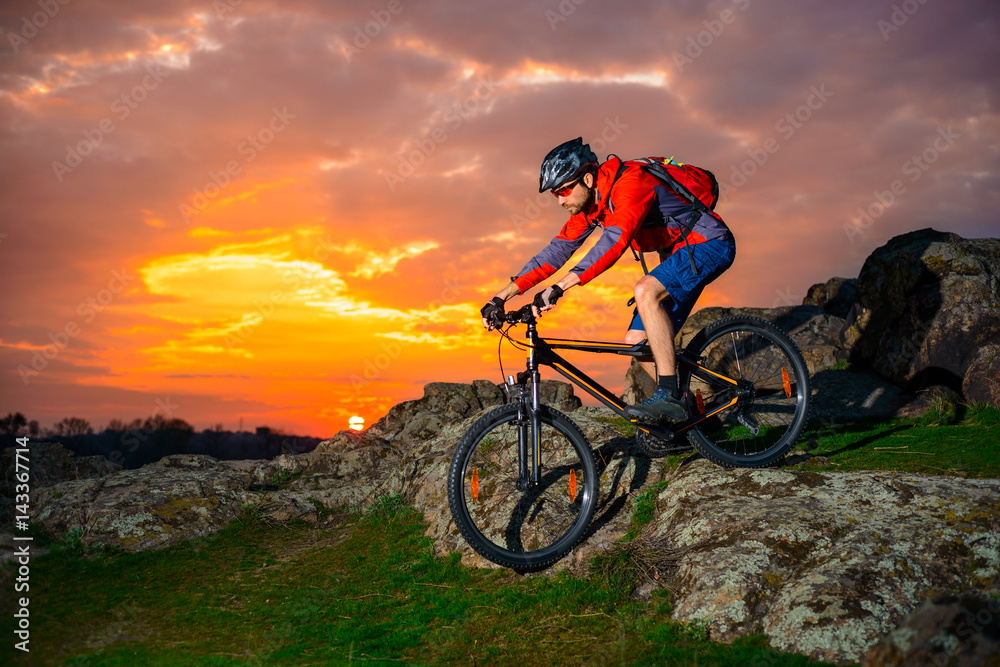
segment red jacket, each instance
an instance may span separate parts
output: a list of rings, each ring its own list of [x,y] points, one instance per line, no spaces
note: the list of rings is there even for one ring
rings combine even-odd
[[[609,205],[607,193],[622,162],[616,157],[602,164],[598,170],[594,200],[588,208],[570,217],[557,236],[522,268],[513,279],[522,293],[549,277],[565,264],[599,225],[603,231],[601,238],[572,271],[579,275],[581,285],[586,284],[612,266],[630,246],[643,253],[668,249],[674,253],[685,245],[680,239],[683,228],[692,222],[692,216],[698,218],[687,237],[689,245],[715,239],[732,238],[731,232],[718,215],[698,212],[672,192],[658,179],[644,171],[638,163],[626,162],[626,168],[614,184]]]

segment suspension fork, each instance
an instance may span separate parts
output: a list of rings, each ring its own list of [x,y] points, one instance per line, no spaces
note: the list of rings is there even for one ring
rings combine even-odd
[[[539,416],[540,406],[540,375],[535,354],[535,347],[537,343],[537,332],[534,323],[528,325],[527,337],[529,342],[526,373],[518,375],[518,382],[523,388],[524,382],[530,379],[531,394],[527,397],[523,389],[520,393],[521,398],[518,410],[518,421],[519,484],[526,488],[540,483],[541,477],[540,452],[541,421]]]

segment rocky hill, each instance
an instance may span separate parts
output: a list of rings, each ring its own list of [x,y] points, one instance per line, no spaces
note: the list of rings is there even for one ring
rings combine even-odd
[[[782,468],[730,471],[693,457],[675,471],[638,453],[626,427],[603,408],[582,407],[568,384],[546,381],[542,401],[570,414],[597,452],[602,469],[600,505],[591,532],[576,550],[549,570],[585,573],[592,556],[625,549],[650,566],[640,596],[661,585],[672,588],[675,619],[705,623],[716,640],[765,631],[774,647],[838,663],[895,664],[921,655],[972,659],[1000,652],[995,598],[1000,594],[1000,482],[910,474],[817,472],[806,457],[790,458]],[[344,431],[307,453],[260,461],[222,461],[203,455],[173,455],[136,470],[110,469],[99,461],[75,461],[49,444],[53,471],[34,471],[33,519],[56,537],[78,529],[83,544],[106,543],[131,551],[161,548],[220,529],[247,505],[276,520],[320,521],[319,507],[364,506],[387,494],[400,494],[424,515],[437,554],[459,552],[467,565],[492,568],[465,545],[449,516],[445,479],[453,447],[478,415],[506,401],[503,390],[489,381],[431,383],[420,399],[401,403],[365,432]],[[811,289],[805,305],[751,310],[790,331],[803,350],[813,374],[816,419],[835,419],[920,409],[920,392],[930,389],[998,405],[996,344],[1000,293],[1000,240],[973,240],[926,230],[895,239],[872,254],[857,280],[836,279]],[[654,518],[637,541],[622,543],[636,495],[666,480],[654,501]],[[723,310],[704,309],[678,334],[682,342]],[[975,641],[955,638],[967,618],[980,619]],[[643,384],[632,380],[625,390],[639,396]],[[829,370],[849,361],[856,373]],[[967,592],[975,595],[945,598],[934,595]],[[935,639],[948,626],[953,632]]]

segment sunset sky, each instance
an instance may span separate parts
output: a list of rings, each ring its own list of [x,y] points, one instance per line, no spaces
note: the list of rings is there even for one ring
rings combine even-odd
[[[582,135],[601,157],[663,155],[710,168],[724,184],[719,209],[738,239],[737,263],[701,297],[704,305],[772,306],[799,303],[810,285],[837,276],[856,277],[867,254],[899,233],[931,226],[970,237],[998,236],[1000,199],[1000,6],[993,0],[655,2],[388,0],[366,2],[219,0],[182,1],[37,0],[4,2],[0,14],[0,288],[4,300],[0,329],[1,415],[18,410],[47,427],[64,417],[83,417],[96,426],[158,414],[185,419],[199,429],[269,426],[304,435],[331,436],[358,414],[370,424],[398,401],[417,398],[428,381],[499,380],[496,334],[482,331],[477,310],[559,229],[566,217],[549,194],[536,194],[540,160],[554,145]],[[641,270],[630,254],[592,284],[570,292],[541,327],[548,335],[619,341],[632,312],[624,305]],[[611,387],[620,390],[624,359],[578,359]],[[520,353],[507,351],[505,368],[522,363]]]

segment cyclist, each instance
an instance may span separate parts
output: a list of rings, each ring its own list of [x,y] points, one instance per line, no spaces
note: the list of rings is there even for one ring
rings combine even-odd
[[[559,145],[547,154],[541,166],[539,193],[549,189],[571,216],[551,242],[530,260],[510,282],[481,309],[484,326],[490,330],[502,321],[505,302],[545,280],[563,266],[598,226],[602,228],[601,238],[579,263],[554,284],[535,295],[532,308],[536,317],[553,308],[567,290],[587,283],[611,267],[630,246],[638,252],[658,252],[661,262],[635,285],[634,294],[637,308],[624,339],[629,345],[648,340],[656,367],[645,361],[644,368],[658,383],[651,399],[628,408],[629,414],[643,421],[688,419],[687,402],[680,396],[676,374],[674,335],[689,315],[703,288],[731,266],[736,254],[733,235],[718,214],[698,211],[635,163],[623,162],[615,156],[601,164],[588,145],[579,138]],[[683,229],[690,228],[685,240]]]

